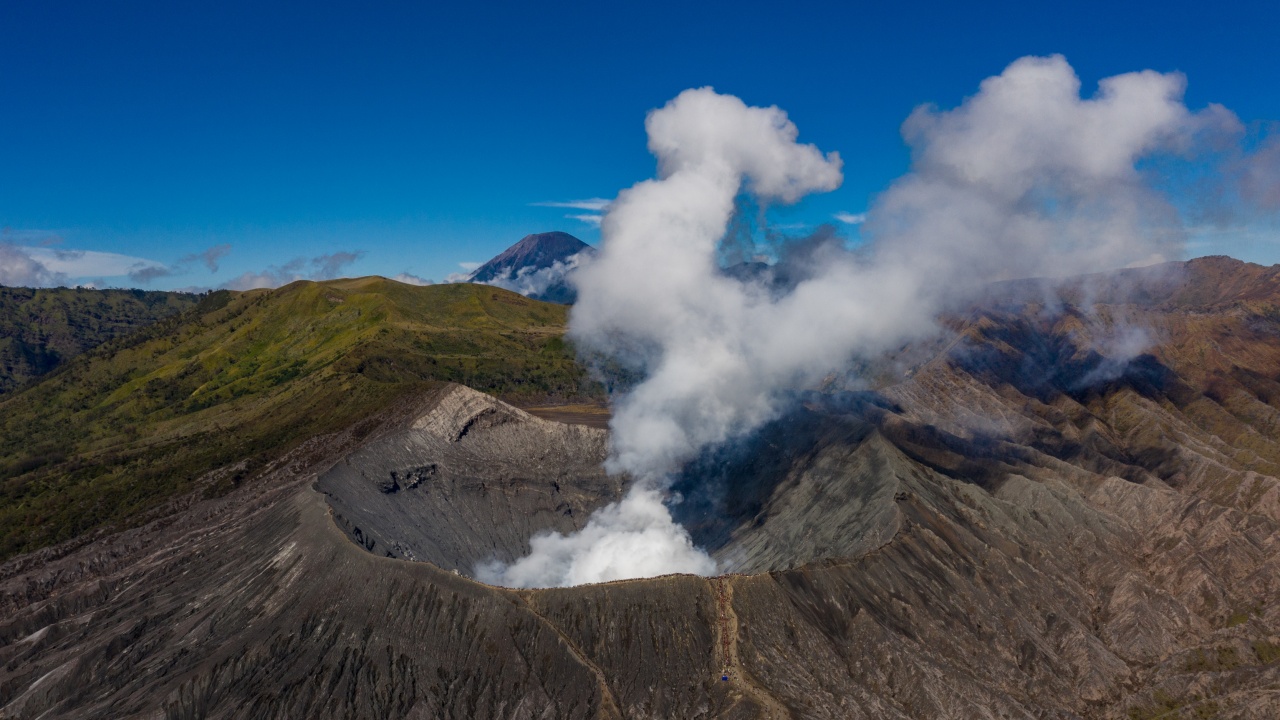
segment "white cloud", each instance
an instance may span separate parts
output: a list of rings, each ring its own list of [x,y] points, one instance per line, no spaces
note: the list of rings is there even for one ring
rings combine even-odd
[[[173,273],[163,264],[153,260],[116,253],[59,248],[56,242],[47,242],[41,246],[22,246],[0,241],[0,285],[39,287],[74,284],[74,280],[90,277],[97,278],[96,283],[102,284],[101,278],[127,276],[147,282]],[[79,286],[89,287],[83,281]]]
[[[1092,98],[1082,98],[1080,81],[1062,56],[1019,59],[998,76],[983,81],[979,92],[951,111],[928,106],[917,108],[903,125],[903,135],[913,150],[913,170],[877,198],[862,233],[879,241],[880,254],[888,261],[891,241],[898,263],[917,265],[913,274],[936,279],[923,289],[935,295],[965,290],[975,282],[1030,276],[1058,277],[1134,264],[1148,264],[1179,257],[1184,234],[1176,210],[1148,184],[1137,168],[1137,162],[1154,154],[1180,152],[1202,135],[1235,132],[1239,121],[1216,105],[1194,114],[1181,102],[1186,80],[1180,75],[1143,71],[1105,78]],[[956,273],[959,267],[976,271]]]
[[[354,262],[364,255],[364,251],[341,251],[309,258],[296,258],[282,265],[268,267],[260,272],[248,271],[222,284],[222,288],[237,290],[246,290],[260,288],[274,288],[300,280],[322,280],[336,278],[344,267]]]
[[[456,264],[466,272],[458,273],[451,273],[445,276],[442,282],[446,284],[466,283],[471,282],[471,274],[485,263],[481,262],[469,261],[463,261]]]
[[[86,277],[90,276],[113,277],[123,276],[147,268],[165,268],[164,264],[154,260],[115,253],[86,250],[66,250],[54,247],[22,247],[22,251],[52,272],[64,274],[69,277]]]
[[[564,217],[584,222],[594,227],[599,227],[604,216],[597,214],[569,214]]]
[[[242,291],[263,288],[276,288],[294,281],[304,279],[302,275],[291,273],[282,267],[272,266],[261,272],[247,271],[236,277],[223,283],[220,287],[226,289]]]
[[[406,284],[418,286],[424,286],[433,284],[432,280],[424,278],[408,273],[400,273],[390,278],[396,281]]]
[[[574,209],[600,212],[604,210],[614,201],[602,198],[589,198],[589,199],[565,201],[555,201],[531,203],[531,206]]]
[[[582,253],[576,253],[560,261],[556,261],[549,266],[537,269],[531,266],[521,268],[513,275],[509,273],[482,284],[499,287],[528,296],[541,295],[554,285],[564,281],[570,272],[579,267]]]
[[[851,213],[841,211],[843,212],[838,212],[833,215],[834,219],[842,223],[853,225],[862,224],[867,218],[867,213]]]
[[[63,274],[55,272],[31,256],[29,249],[0,241],[0,285],[20,287],[43,287],[67,284],[67,277]]]

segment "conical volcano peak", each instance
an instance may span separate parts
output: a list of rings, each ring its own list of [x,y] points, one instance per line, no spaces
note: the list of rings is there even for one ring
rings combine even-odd
[[[593,251],[592,247],[570,234],[558,230],[528,235],[475,270],[469,277],[469,281],[486,283],[498,280],[513,278],[522,271],[536,271],[552,267],[556,263],[564,263],[574,256],[584,251]]]

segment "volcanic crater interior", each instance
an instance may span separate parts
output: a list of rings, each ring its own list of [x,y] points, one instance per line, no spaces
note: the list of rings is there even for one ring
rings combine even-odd
[[[543,419],[463,386],[449,386],[427,403],[428,409],[415,420],[348,455],[317,479],[316,488],[326,495],[336,521],[354,541],[375,555],[429,562],[471,577],[479,565],[497,560],[507,564],[529,553],[531,537],[546,530],[567,533],[581,529],[595,509],[621,498],[628,484],[625,478],[608,476],[603,469],[608,440],[606,429]],[[750,442],[714,453],[691,465],[675,480],[673,515],[726,571],[760,572],[866,551],[888,540],[898,528],[893,498],[902,482],[927,472],[908,462],[867,420],[867,401],[859,400],[840,408],[803,406],[754,436]]]

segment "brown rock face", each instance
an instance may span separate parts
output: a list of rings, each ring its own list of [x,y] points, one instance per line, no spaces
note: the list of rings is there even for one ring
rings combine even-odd
[[[675,515],[733,573],[716,579],[676,576],[552,590],[516,591],[482,585],[465,577],[478,562],[522,555],[537,529],[571,530],[624,489],[598,469],[608,438],[596,428],[543,421],[458,386],[443,388],[370,439],[322,438],[292,455],[267,481],[216,501],[197,501],[146,527],[17,559],[0,568],[0,717],[901,718],[1275,718],[1280,714],[1280,289],[1276,271],[1217,258],[1085,279],[1053,304],[1031,283],[999,288],[1001,301],[948,322],[949,335],[863,367],[876,389],[842,390],[840,377],[746,441],[708,453],[680,477]]]

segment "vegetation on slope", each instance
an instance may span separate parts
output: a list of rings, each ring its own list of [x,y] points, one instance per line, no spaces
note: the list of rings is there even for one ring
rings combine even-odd
[[[201,296],[186,293],[133,290],[98,290],[82,288],[43,288],[0,287],[0,394],[8,393],[85,351],[109,340],[127,335],[162,318],[177,314],[194,306]]]
[[[0,558],[62,541],[107,523],[127,524],[173,495],[190,490],[197,479],[211,470],[233,466],[211,491],[228,491],[270,460],[309,437],[343,428],[436,381],[454,381],[509,398],[583,397],[598,393],[561,339],[568,309],[483,285],[408,286],[378,277],[317,283],[301,281],[274,291],[215,292],[187,313],[164,320],[131,337],[110,342],[70,362],[34,386],[0,400]]]

